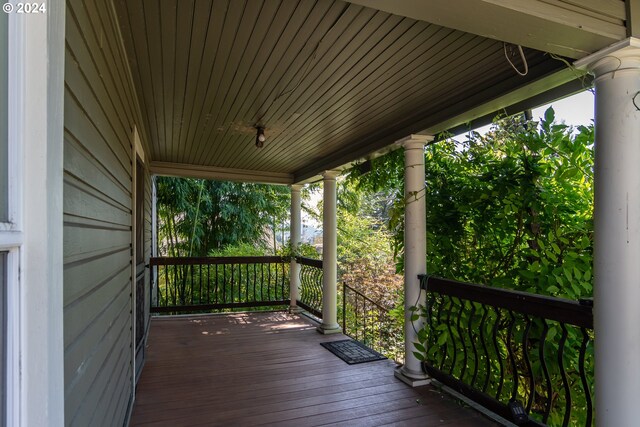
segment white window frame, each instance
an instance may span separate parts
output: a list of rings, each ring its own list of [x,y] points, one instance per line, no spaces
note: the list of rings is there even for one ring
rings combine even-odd
[[[5,422],[7,426],[20,425],[20,367],[21,331],[20,327],[21,311],[21,294],[20,267],[21,249],[24,242],[23,229],[23,182],[24,164],[20,130],[24,125],[23,104],[21,98],[21,91],[25,83],[23,75],[24,61],[14,60],[24,48],[25,29],[22,21],[9,14],[8,19],[8,80],[9,84],[8,91],[8,138],[7,163],[8,161],[7,222],[0,222],[0,252],[8,252],[6,260],[6,322],[7,335],[6,340],[6,418]]]
[[[8,221],[0,224],[0,251],[7,251],[7,378],[6,425],[11,426],[44,425],[64,425],[64,368],[62,278],[62,236],[63,218],[62,160],[64,67],[64,30],[65,2],[46,1],[47,12],[39,15],[9,14],[8,67]]]

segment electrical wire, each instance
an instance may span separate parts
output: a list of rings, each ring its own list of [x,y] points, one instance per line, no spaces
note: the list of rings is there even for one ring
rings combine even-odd
[[[524,72],[521,72],[514,64],[509,57],[507,50],[507,43],[505,42],[504,41],[503,46],[505,56],[508,62],[516,72],[518,74],[521,76],[526,76],[528,73],[528,64],[523,49],[521,45],[517,45],[520,56],[524,65]]]
[[[553,59],[563,62],[566,66],[568,68],[572,71],[576,78],[581,82],[581,86],[586,90],[590,92],[595,95],[595,91],[592,84],[589,80],[589,74],[583,71],[578,70],[575,66],[565,59],[559,56],[552,53],[547,54]]]

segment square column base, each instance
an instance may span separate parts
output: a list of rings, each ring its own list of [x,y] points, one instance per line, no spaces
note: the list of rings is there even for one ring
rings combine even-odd
[[[342,333],[342,330],[338,325],[334,326],[321,324],[315,329],[320,333],[326,335],[334,334],[338,334]]]
[[[301,308],[297,306],[290,306],[288,310],[289,313],[292,314],[299,314],[303,312],[304,310]]]
[[[411,387],[417,387],[427,385],[431,383],[431,378],[424,374],[424,378],[414,378],[406,376],[403,372],[401,367],[394,369],[394,375],[395,377]]]

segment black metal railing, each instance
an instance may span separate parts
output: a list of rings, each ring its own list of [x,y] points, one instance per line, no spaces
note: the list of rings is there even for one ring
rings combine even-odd
[[[402,323],[391,315],[389,310],[343,282],[340,308],[342,321],[343,333],[394,360],[400,363],[404,362],[404,341]]]
[[[464,283],[427,276],[420,276],[422,288],[427,290],[427,308],[424,314],[427,319],[426,359],[424,366],[429,375],[504,417],[512,420],[511,402],[516,402],[524,408],[530,420],[527,425],[593,425],[593,315],[590,301],[577,302],[532,294]]]
[[[299,276],[300,280],[299,295],[299,299],[296,304],[318,318],[322,318],[323,274],[323,265],[322,260],[300,257],[296,257],[296,262],[300,267]]]
[[[173,258],[169,257],[151,258],[152,277],[158,278],[152,283],[154,300],[150,311],[157,313],[178,313],[212,311],[226,309],[256,307],[285,306],[289,304],[289,259],[275,256],[260,257],[191,257]]]

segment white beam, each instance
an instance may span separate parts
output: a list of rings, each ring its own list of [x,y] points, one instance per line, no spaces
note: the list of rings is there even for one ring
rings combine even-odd
[[[486,124],[491,122],[497,115],[506,111],[511,113],[520,112],[528,108],[534,108],[562,97],[578,92],[581,87],[566,84],[586,76],[581,72],[571,68],[566,68],[545,76],[523,85],[495,98],[496,88],[490,88],[469,96],[465,101],[466,105],[473,105],[473,108],[461,109],[461,105],[455,104],[443,108],[411,125],[417,125],[416,130],[421,134],[436,135],[463,125],[467,126],[475,120],[481,118],[488,118]],[[394,144],[395,139],[408,133],[400,130],[398,134],[366,144],[361,147],[350,147],[320,160],[296,172],[293,180],[297,183],[311,183],[319,181],[321,172],[328,169],[337,170],[343,170],[351,167],[351,163],[358,160],[375,158],[399,147]],[[584,89],[589,85],[590,81],[585,78]]]
[[[623,2],[611,2],[601,1],[595,7],[603,8],[603,15],[607,14],[607,19],[603,19],[575,6],[571,7],[566,4],[529,0],[456,0],[454,12],[452,2],[448,0],[346,0],[352,3],[466,32],[539,50],[571,58],[580,58],[592,53],[626,37],[626,29],[624,25],[625,11]]]
[[[427,127],[423,132],[432,135],[436,135],[480,118],[490,115],[494,117],[500,113],[521,102],[527,100],[535,99],[554,89],[578,78],[586,77],[584,73],[573,69],[567,68],[540,79],[539,79],[496,98],[490,99],[486,99],[477,106],[466,111],[460,114],[439,122],[434,126]],[[533,109],[552,100],[542,97],[544,100],[538,103],[540,105],[529,105]]]
[[[580,67],[585,67],[595,74],[596,129],[595,156],[594,257],[594,302],[596,426],[637,426],[637,397],[640,393],[640,365],[637,358],[640,353],[640,311],[638,307],[640,296],[640,170],[640,39],[628,39],[576,63]]]
[[[249,182],[282,185],[288,185],[293,184],[293,177],[291,174],[240,169],[231,169],[189,164],[152,161],[150,164],[150,173],[157,175],[218,180],[241,182]]]

